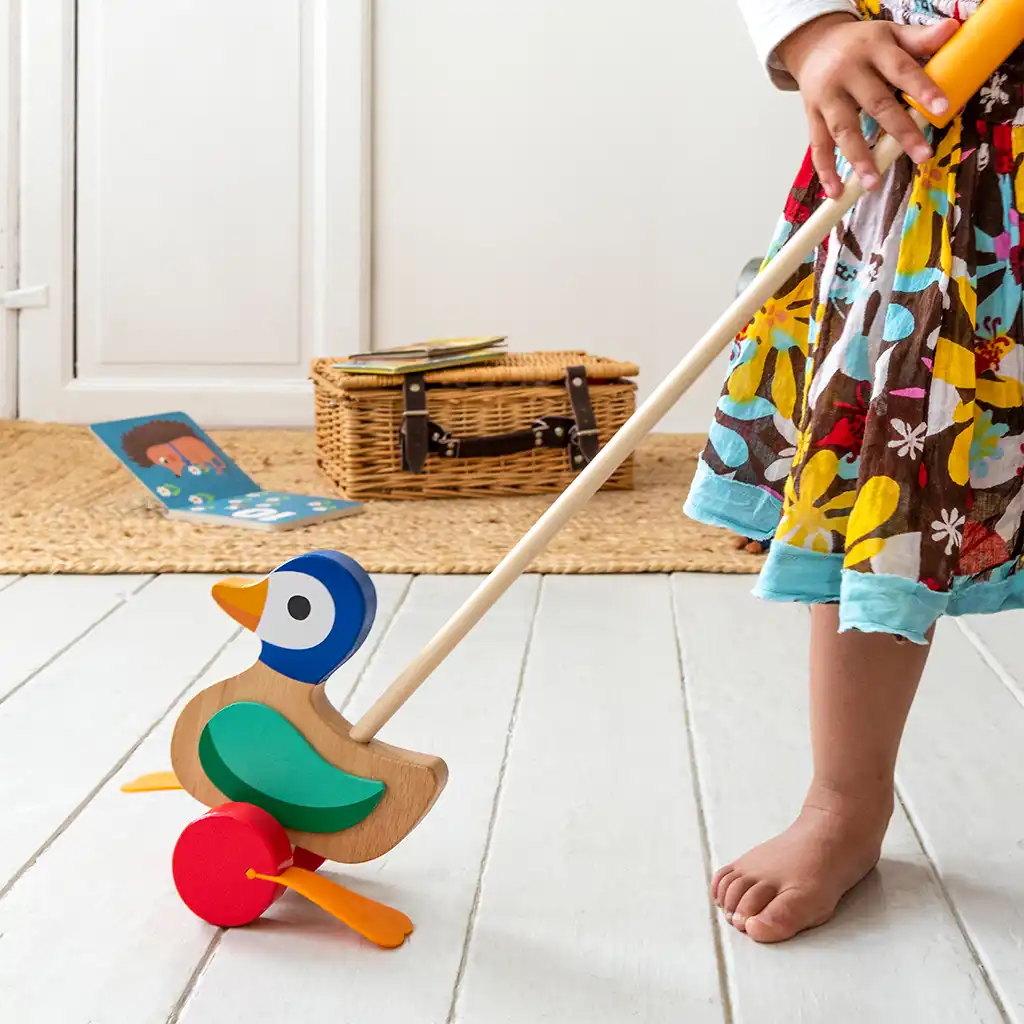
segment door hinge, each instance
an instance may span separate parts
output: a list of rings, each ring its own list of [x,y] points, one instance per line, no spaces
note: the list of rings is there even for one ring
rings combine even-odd
[[[36,286],[8,291],[0,294],[0,303],[6,310],[19,310],[31,308],[43,308],[49,305],[49,291],[48,286]]]

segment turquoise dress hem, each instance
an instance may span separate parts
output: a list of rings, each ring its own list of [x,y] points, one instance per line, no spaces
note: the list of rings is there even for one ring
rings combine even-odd
[[[752,593],[767,601],[840,605],[840,632],[893,633],[919,645],[928,643],[927,634],[939,618],[983,614],[1024,608],[1024,572],[1014,572],[1012,563],[1003,570],[1005,577],[982,580],[958,576],[948,592],[933,591],[925,584],[904,577],[844,569],[842,553],[824,553],[779,543],[771,546]],[[760,488],[714,474],[701,459],[683,510],[687,516],[706,525],[724,528],[747,538],[770,540],[778,524],[782,503]]]

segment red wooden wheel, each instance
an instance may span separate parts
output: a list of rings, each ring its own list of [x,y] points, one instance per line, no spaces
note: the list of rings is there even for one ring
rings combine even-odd
[[[294,866],[311,871],[315,871],[325,862],[325,858],[301,847],[296,846],[294,850],[293,859]]]
[[[216,926],[229,927],[247,924],[259,918],[283,892],[283,887],[268,881],[247,878],[249,868],[264,875],[277,875],[292,862],[292,848],[284,828],[266,811],[247,803],[227,803],[209,811],[186,827],[176,843],[172,860],[174,882],[183,901],[198,917]]]

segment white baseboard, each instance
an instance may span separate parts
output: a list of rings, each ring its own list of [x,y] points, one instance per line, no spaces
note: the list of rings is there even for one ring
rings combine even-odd
[[[185,411],[205,428],[244,427],[310,427],[314,421],[312,383],[305,379],[288,380],[204,381],[139,379],[73,381],[61,389],[44,395],[25,393],[19,414],[23,419],[81,424],[173,411]]]

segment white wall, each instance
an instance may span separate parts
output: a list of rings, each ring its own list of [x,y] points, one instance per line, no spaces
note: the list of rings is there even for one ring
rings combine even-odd
[[[644,392],[653,387],[730,302],[741,266],[765,249],[806,143],[799,99],[772,92],[756,60],[734,3],[722,0],[380,0],[376,7],[374,333],[377,346],[443,334],[508,333],[515,349],[578,347],[639,362]],[[712,370],[667,420],[662,429],[704,430],[722,377]]]

